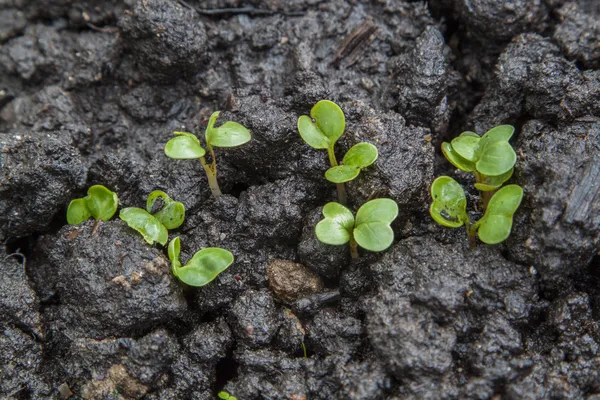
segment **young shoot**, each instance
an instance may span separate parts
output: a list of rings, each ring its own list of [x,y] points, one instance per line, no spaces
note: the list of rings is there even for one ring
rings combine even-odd
[[[510,234],[512,226],[513,216],[520,204],[523,196],[523,191],[520,186],[512,184],[501,188],[492,196],[483,217],[473,224],[466,211],[466,196],[461,186],[453,179],[447,176],[441,176],[434,181],[431,187],[431,194],[433,201],[430,207],[430,214],[435,221],[441,225],[452,228],[457,228],[465,225],[469,239],[471,248],[475,246],[475,237],[478,236],[481,241],[487,244],[496,244],[505,240]]]
[[[76,225],[92,217],[97,221],[108,221],[115,213],[118,206],[118,195],[101,185],[94,185],[89,188],[86,197],[73,200],[69,204],[67,212],[67,222],[71,225]]]
[[[329,160],[332,167],[337,167],[338,163],[335,155],[334,148],[335,144],[345,131],[345,117],[343,112],[338,105],[333,102],[326,100],[321,100],[314,105],[310,113],[310,117],[305,115],[299,117],[297,124],[298,130],[303,140],[310,146],[315,149],[327,149]],[[344,184],[345,183],[341,182],[337,184],[338,199],[340,203],[346,204],[346,194]]]
[[[483,210],[487,207],[493,193],[497,190],[512,176],[516,159],[516,154],[509,142],[514,132],[514,127],[510,125],[500,125],[491,129],[481,137],[474,132],[464,132],[449,143],[447,142],[442,143],[442,151],[446,158],[456,167],[466,172],[473,172],[476,180],[475,187],[483,193],[482,200]]]
[[[325,176],[328,181],[338,184],[350,181],[356,178],[359,174],[361,170],[373,164],[376,160],[378,156],[377,148],[373,145],[365,142],[361,142],[350,148],[344,157],[341,165],[335,166],[326,171]]]
[[[206,151],[200,144],[198,137],[192,133],[182,132],[174,132],[175,137],[168,141],[165,146],[164,151],[169,158],[178,159],[199,159],[206,173],[212,194],[216,197],[222,195],[217,179],[217,168],[214,147],[229,148],[238,147],[250,141],[251,136],[247,128],[240,124],[229,120],[219,127],[214,126],[220,112],[216,111],[210,117],[205,133],[205,138],[206,146],[211,157],[211,162],[209,165],[205,158]]]
[[[217,395],[218,398],[224,400],[237,400],[237,398],[229,394],[228,392],[224,391],[220,391]]]
[[[183,267],[179,259],[180,253],[180,238],[176,237],[169,243],[168,250],[168,255],[171,262],[173,275],[186,284],[190,286],[200,287],[209,283],[230,266],[234,262],[234,257],[232,253],[224,249],[211,247],[202,249],[194,254],[194,256]]]
[[[332,202],[325,205],[322,212],[324,217],[316,226],[315,231],[317,237],[321,242],[331,245],[343,245],[349,242],[352,258],[358,258],[358,246],[370,251],[379,252],[388,248],[393,242],[394,234],[390,225],[398,214],[398,207],[395,201],[386,198],[382,198],[369,201],[359,208],[355,218],[351,211],[340,203]]]
[[[157,219],[169,230],[175,229],[183,224],[185,217],[185,206],[180,202],[173,201],[164,191],[156,190],[149,194],[146,205],[146,211],[151,214]],[[162,201],[163,208],[153,213],[156,203],[160,197]]]

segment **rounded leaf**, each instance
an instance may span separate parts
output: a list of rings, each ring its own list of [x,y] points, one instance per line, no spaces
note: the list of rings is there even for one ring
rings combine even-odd
[[[152,215],[163,224],[165,228],[169,230],[178,228],[183,224],[185,217],[185,206],[180,202],[176,202],[172,201],[164,206],[161,210]]]
[[[244,144],[251,140],[251,136],[249,130],[245,127],[237,122],[229,121],[226,122],[222,125],[216,128],[213,126],[219,114],[218,110],[211,115],[205,135],[207,145],[226,148],[236,147]]]
[[[154,206],[159,197],[160,198],[162,199],[164,205],[165,205],[174,201],[168,195],[168,194],[160,190],[154,190],[148,195],[146,205],[146,210],[147,212],[152,214],[154,210]]]
[[[315,149],[327,149],[329,146],[329,141],[327,137],[320,131],[316,124],[312,122],[311,118],[307,116],[300,116],[297,123],[299,133],[304,141],[310,146]]]
[[[510,144],[504,141],[500,141],[485,147],[480,155],[480,157],[476,164],[477,171],[484,175],[491,176],[496,176],[504,174],[514,167],[516,160],[516,154]]]
[[[381,198],[369,201],[360,207],[356,215],[356,226],[363,224],[377,222],[389,224],[398,216],[398,207],[395,201],[387,198]]]
[[[173,132],[178,136],[169,140],[165,146],[164,151],[167,156],[174,159],[196,159],[204,156],[207,152],[200,145],[198,139],[193,135],[182,132]]]
[[[515,129],[512,125],[500,125],[491,129],[481,137],[489,144],[494,143],[500,141],[504,141],[508,142],[514,133]]]
[[[473,162],[477,161],[477,150],[479,147],[480,138],[477,136],[466,135],[454,138],[451,143],[453,151],[464,159],[468,161]]]
[[[447,176],[440,176],[432,183],[431,190],[431,194],[433,201],[430,207],[430,214],[436,222],[443,226],[454,228],[462,226],[467,219],[466,208],[466,197],[463,189],[455,180]]]
[[[483,191],[494,191],[500,188],[504,182],[506,182],[512,175],[514,171],[514,168],[510,168],[512,169],[504,174],[497,176],[483,176],[483,182],[477,183],[474,185],[478,190]]]
[[[164,225],[153,216],[141,208],[130,207],[122,209],[119,216],[124,221],[128,224],[128,226],[138,231],[151,246],[156,241],[164,246],[167,242],[168,238],[168,233]]]
[[[394,234],[392,229],[389,224],[378,222],[371,222],[369,223],[364,223],[356,226],[353,233],[355,239],[359,246],[369,251],[378,252],[385,250],[391,245],[394,239]]]
[[[365,142],[361,142],[351,147],[345,155],[343,159],[343,164],[357,167],[361,169],[371,165],[375,162],[378,157],[378,152],[376,147],[370,143]]]
[[[332,145],[339,139],[344,132],[345,128],[345,117],[343,112],[339,106],[333,102],[328,100],[321,100],[315,104],[311,110],[310,116],[311,115],[320,131],[328,138],[328,142]]]
[[[456,153],[453,148],[451,144],[447,142],[443,142],[441,148],[443,153],[447,160],[457,168],[462,170],[466,172],[471,172],[475,170],[475,164],[465,159]]]
[[[522,188],[517,185],[507,185],[496,192],[488,204],[485,214],[477,223],[478,227],[478,235],[481,241],[487,244],[496,244],[505,240],[510,234],[512,227],[513,216],[520,204],[523,196]]]
[[[180,239],[179,237],[175,237],[174,239],[169,242],[168,249],[168,257],[172,264],[173,273],[175,274],[175,269],[181,267],[181,263],[179,259],[180,255]]]
[[[358,176],[360,172],[360,168],[355,166],[349,165],[341,165],[334,167],[330,168],[326,171],[325,176],[327,180],[333,183],[342,183],[350,181],[354,179]]]
[[[67,214],[67,220],[68,224],[72,225],[76,225],[89,219],[92,215],[87,206],[86,199],[80,198],[71,201],[68,207]]]
[[[85,199],[89,210],[92,216],[97,220],[107,221],[114,215],[118,207],[118,195],[101,185],[94,185],[89,188]]]
[[[347,230],[351,230],[354,226],[354,217],[351,211],[346,207],[339,203],[335,202],[328,202],[323,208],[322,213],[324,217],[330,219],[334,220],[343,227]]]
[[[176,275],[180,280],[188,285],[198,287],[206,285],[216,278],[219,274],[228,268],[234,262],[234,257],[232,253],[224,249],[210,247],[198,251],[186,265],[176,270]]]
[[[318,239],[325,244],[336,245],[341,245],[346,243],[350,240],[350,236],[354,225],[354,217],[351,211],[341,204],[334,202],[330,202],[325,205],[322,212],[325,218],[318,223],[315,228],[315,233]]]

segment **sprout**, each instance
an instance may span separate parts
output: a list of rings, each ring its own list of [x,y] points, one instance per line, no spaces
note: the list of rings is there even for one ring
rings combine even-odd
[[[151,246],[155,242],[166,245],[168,238],[168,229],[175,229],[183,224],[185,216],[185,208],[182,203],[174,201],[163,191],[157,190],[150,193],[147,199],[146,206],[146,211],[140,208],[132,207],[126,208],[121,210],[119,217],[124,221],[132,228],[138,231]],[[164,205],[161,209],[153,213],[156,203],[160,197]]]
[[[180,253],[180,238],[176,237],[169,243],[168,250],[168,255],[172,265],[172,271],[175,276],[187,285],[199,287],[208,284],[233,263],[234,257],[232,253],[224,249],[211,247],[202,249],[194,254],[194,255],[183,268],[179,259]]]
[[[213,147],[219,147],[230,148],[239,146],[248,142],[252,138],[247,128],[240,124],[229,120],[219,127],[214,127],[216,120],[221,112],[215,111],[210,118],[205,133],[205,137],[206,145],[212,160],[211,164],[208,164],[205,158],[206,151],[200,144],[199,140],[194,134],[185,132],[174,132],[175,137],[168,141],[165,146],[164,151],[169,158],[178,159],[199,159],[207,175],[209,186],[214,197],[216,197],[222,194],[216,178],[217,174],[216,158]]]
[[[365,142],[361,142],[350,149],[343,158],[342,165],[335,166],[326,171],[325,176],[328,181],[335,183],[342,183],[350,181],[356,178],[362,169],[372,165],[376,160],[378,156],[377,148],[373,145]]]
[[[88,189],[86,197],[73,200],[69,204],[67,212],[67,222],[71,225],[76,225],[92,217],[97,221],[101,220],[106,221],[110,219],[116,212],[118,205],[118,195],[101,185],[94,185]]]
[[[316,236],[322,243],[333,245],[342,245],[350,242],[351,257],[358,258],[358,245],[367,250],[377,252],[387,249],[393,242],[394,234],[390,224],[398,216],[398,206],[394,200],[383,198],[369,201],[359,208],[355,218],[351,211],[340,203],[332,202],[325,205],[322,212],[325,218],[318,223],[315,229]]]
[[[430,214],[437,223],[446,227],[457,228],[465,224],[472,248],[475,242],[476,234],[481,241],[487,244],[496,244],[502,242],[510,235],[513,217],[521,202],[523,195],[522,187],[513,184],[503,187],[492,196],[483,217],[473,224],[466,211],[466,196],[461,186],[453,179],[444,175],[436,179],[431,186],[431,194],[433,201],[430,207]]]
[[[229,394],[228,392],[224,391],[220,391],[217,395],[219,399],[226,400],[237,400],[237,398]]]
[[[482,205],[485,210],[493,192],[497,190],[512,176],[516,159],[516,153],[508,142],[514,132],[514,127],[510,125],[501,125],[493,128],[481,137],[473,132],[464,132],[449,143],[447,142],[442,143],[442,151],[446,158],[456,167],[466,172],[473,172],[476,180],[475,187],[483,192]]]

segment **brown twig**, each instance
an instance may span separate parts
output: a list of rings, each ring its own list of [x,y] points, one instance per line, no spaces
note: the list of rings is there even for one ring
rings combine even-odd
[[[334,56],[332,63],[332,66],[339,67],[343,59],[347,60],[345,64],[346,67],[353,65],[358,59],[361,53],[376,37],[380,30],[380,28],[375,25],[370,16],[365,20],[347,36],[343,40]]]

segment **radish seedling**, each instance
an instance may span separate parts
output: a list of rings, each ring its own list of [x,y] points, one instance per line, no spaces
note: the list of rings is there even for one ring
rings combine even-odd
[[[67,212],[67,222],[71,225],[76,225],[92,217],[97,221],[101,220],[106,221],[110,219],[116,212],[118,205],[118,195],[101,185],[94,185],[89,188],[86,197],[73,200],[69,204]]]
[[[215,111],[210,118],[205,133],[205,139],[207,148],[212,160],[211,164],[208,164],[205,158],[206,151],[200,144],[198,137],[192,133],[182,132],[173,132],[177,137],[173,138],[166,143],[164,150],[165,154],[170,158],[177,159],[199,159],[206,173],[212,194],[216,197],[222,194],[217,181],[217,172],[216,159],[213,147],[233,148],[245,144],[252,138],[247,128],[240,124],[229,120],[219,127],[214,127],[216,120],[221,112]]]
[[[398,206],[394,200],[383,198],[369,201],[359,208],[355,218],[351,211],[340,203],[332,202],[325,205],[322,212],[325,218],[316,225],[315,232],[318,239],[325,244],[336,245],[342,245],[350,242],[350,251],[353,258],[358,258],[358,246],[370,251],[379,252],[388,248],[393,242],[394,234],[390,225],[398,214]]]
[[[335,166],[326,171],[325,176],[328,181],[338,184],[350,181],[356,178],[362,169],[367,167],[374,163],[379,155],[377,149],[374,145],[365,142],[361,142],[350,148],[344,157],[341,165]]]
[[[175,276],[187,285],[199,287],[208,284],[233,263],[234,257],[232,253],[224,249],[211,247],[202,249],[194,254],[194,256],[183,267],[179,259],[180,253],[180,238],[176,237],[169,243],[168,250],[168,255],[172,265],[172,271]]]
[[[474,247],[476,234],[481,241],[487,244],[496,244],[502,242],[510,235],[513,217],[521,202],[524,193],[520,186],[512,184],[499,189],[491,198],[483,217],[473,224],[466,211],[466,196],[461,186],[453,179],[447,176],[441,176],[434,181],[431,187],[431,194],[433,201],[430,207],[430,214],[437,223],[446,227],[457,228],[465,225],[470,242],[471,247]]]

